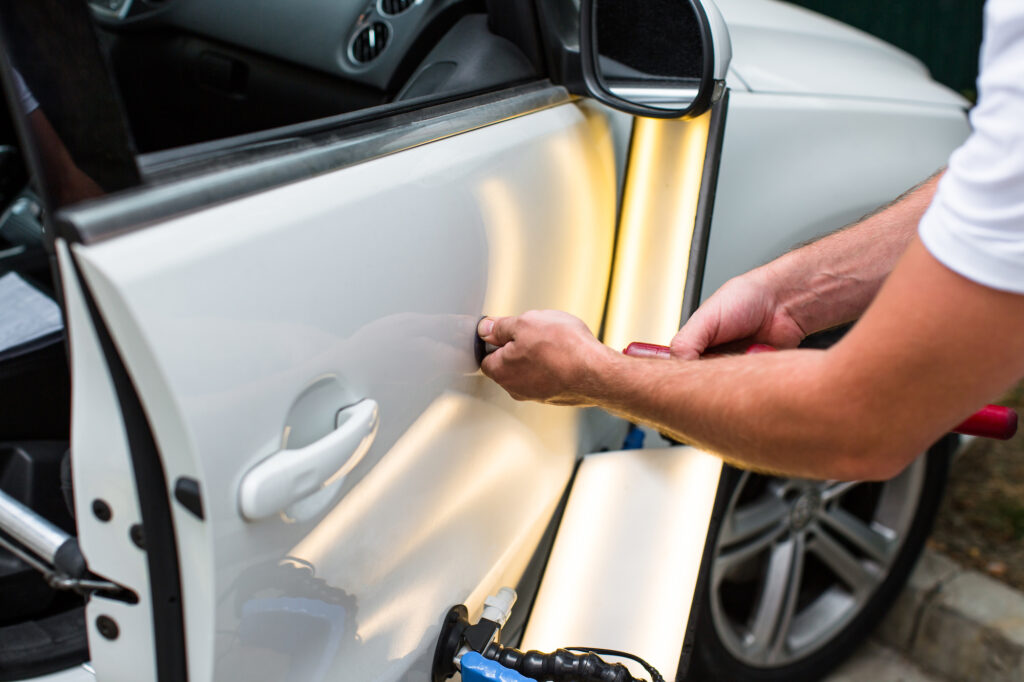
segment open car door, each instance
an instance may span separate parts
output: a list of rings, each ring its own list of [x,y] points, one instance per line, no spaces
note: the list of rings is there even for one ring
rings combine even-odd
[[[416,99],[227,140],[217,139],[139,156],[120,102],[138,102],[113,88],[108,65],[146,30],[126,35],[93,26],[98,10],[76,2],[44,2],[2,10],[6,79],[50,215],[71,350],[73,397],[71,456],[80,544],[91,570],[134,594],[136,602],[93,596],[86,610],[91,664],[102,681],[425,679],[441,619],[452,603],[478,604],[500,586],[518,582],[569,480],[579,447],[579,412],[516,403],[479,373],[475,328],[479,316],[546,307],[570,310],[598,329],[608,288],[616,208],[616,170],[611,123],[597,108],[575,102],[524,57],[529,73],[511,69],[507,82],[465,83],[464,92]],[[435,45],[472,62],[473,50],[516,49],[492,33],[486,17],[458,10],[455,42]],[[225,65],[227,94],[242,102],[240,75],[261,76],[262,55],[240,64],[237,52],[205,42],[204,60]]]
[[[630,3],[428,0],[304,6],[267,1],[246,21],[233,20],[253,8],[239,1],[42,0],[0,8],[4,80],[43,199],[54,265],[59,269],[72,368],[71,472],[79,544],[97,585],[85,609],[91,668],[100,680],[393,680],[428,677],[442,624],[452,604],[465,604],[473,616],[500,586],[522,584],[535,593],[578,455],[619,446],[626,423],[614,420],[607,439],[576,410],[517,403],[478,372],[484,349],[474,333],[479,317],[549,307],[575,313],[612,345],[670,334],[699,299],[726,103],[727,46],[720,17],[696,0],[644,16],[694,39],[659,31],[661,54],[689,51],[669,72],[636,51],[633,34],[615,31]],[[716,459],[706,466],[676,469],[675,482],[699,489],[700,522],[677,555],[686,568],[669,665],[692,627],[683,626],[707,563],[700,558],[722,465]],[[546,78],[550,63],[576,89],[647,122],[574,97]],[[630,172],[622,180],[631,135]]]

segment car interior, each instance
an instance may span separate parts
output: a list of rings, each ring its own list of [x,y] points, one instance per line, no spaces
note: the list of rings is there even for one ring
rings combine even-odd
[[[116,79],[140,154],[230,137],[358,111],[390,103],[486,90],[537,77],[542,67],[531,3],[472,0],[369,0],[247,3],[243,0],[91,0],[100,40]]]
[[[69,444],[70,412],[70,375],[55,287],[43,241],[40,200],[30,188],[23,160],[17,148],[9,115],[4,107],[0,129],[0,200],[4,209],[0,219],[0,308],[3,312],[0,333],[0,489],[68,533],[75,533],[70,493]],[[42,574],[11,553],[0,547],[0,675],[0,679],[18,679],[87,660],[82,598],[74,592],[51,590]]]
[[[114,78],[145,176],[146,158],[189,157],[189,150],[233,146],[230,139],[278,128],[388,106],[409,108],[536,79],[546,71],[533,0],[261,0],[88,0],[94,31]],[[70,472],[70,372],[52,256],[45,242],[43,205],[19,147],[10,113],[0,111],[0,304],[5,321],[0,324],[0,489],[69,533],[75,533]],[[41,573],[0,546],[0,680],[19,680],[63,669],[88,659],[83,596],[51,588]]]

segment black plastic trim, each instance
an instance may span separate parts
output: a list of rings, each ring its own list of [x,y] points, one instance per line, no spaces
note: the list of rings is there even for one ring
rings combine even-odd
[[[730,90],[726,90],[723,95],[712,107],[701,185],[690,252],[681,316],[681,320],[685,322],[696,310],[700,304],[713,211],[715,202]],[[713,554],[711,550],[728,503],[733,479],[742,472],[724,462],[706,538],[690,610],[677,672],[677,680],[684,680],[688,671],[694,647],[702,601],[705,595]]]
[[[587,95],[587,89],[583,80],[579,44],[579,12],[572,0],[534,0],[546,64],[546,71],[553,82],[563,86],[576,95]]]
[[[488,21],[491,32],[514,43],[539,73],[546,73],[546,67],[534,0],[486,0]]]
[[[137,489],[140,513],[147,540],[147,558],[153,622],[153,638],[158,682],[187,682],[187,667],[178,552],[166,477],[150,425],[131,379],[127,372],[87,283],[76,266],[74,273],[69,272],[64,275],[77,277],[117,395],[130,452]]]
[[[681,321],[685,322],[697,309],[701,302],[707,255],[719,174],[730,90],[726,89],[721,98],[712,105],[707,144],[690,251],[681,315]]]
[[[544,81],[511,88],[374,120],[339,130],[335,128],[313,137],[291,138],[218,157],[210,166],[198,168],[190,165],[174,172],[171,178],[153,177],[154,184],[121,192],[108,198],[74,206],[59,212],[55,218],[65,235],[74,235],[73,241],[90,244],[147,227],[162,220],[346,167],[569,102],[572,98],[566,90]]]
[[[0,626],[0,681],[22,681],[68,670],[89,660],[87,633],[84,606],[78,606],[55,614],[26,622]]]
[[[681,682],[686,680],[694,649],[702,603],[706,593],[706,587],[712,563],[713,553],[711,549],[728,506],[730,493],[734,486],[734,480],[744,472],[723,462],[721,473],[706,537],[703,553],[689,613],[683,644],[677,669],[676,680]]]
[[[488,17],[481,14],[471,14],[463,17],[437,42],[403,86],[396,97],[398,101],[420,97],[458,94],[508,86],[513,83],[534,82],[540,77],[536,69],[515,43],[490,31],[488,27]]]
[[[174,489],[174,497],[179,503],[200,520],[205,520],[204,510],[202,501],[200,483],[195,479],[188,477],[179,477],[176,481]]]
[[[54,567],[59,571],[73,578],[82,578],[87,574],[88,570],[84,557],[79,547],[77,538],[72,537],[67,539],[58,549],[53,556]]]

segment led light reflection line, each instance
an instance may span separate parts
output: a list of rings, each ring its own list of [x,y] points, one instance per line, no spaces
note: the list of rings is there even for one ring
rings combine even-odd
[[[711,114],[707,113],[690,121],[637,119],[635,125],[610,297],[604,342],[615,348],[622,348],[633,340],[666,343],[678,329],[701,185]]]
[[[651,663],[668,679],[674,679],[685,637],[722,465],[718,458],[689,447],[645,451],[635,450],[587,458],[579,471],[521,646],[545,651],[570,644],[630,651]]]

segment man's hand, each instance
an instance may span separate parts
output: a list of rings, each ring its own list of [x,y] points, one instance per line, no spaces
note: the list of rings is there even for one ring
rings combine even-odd
[[[888,207],[863,219],[857,224],[784,255],[772,262],[729,281],[705,302],[677,334],[671,344],[673,357],[693,360],[711,349],[736,353],[753,343],[766,343],[783,349],[796,347],[806,335],[858,319],[871,302],[885,279],[916,233],[916,229],[937,188],[941,172],[905,194]]]
[[[783,349],[796,347],[807,334],[779,301],[777,294],[760,271],[755,270],[745,275],[732,279],[724,285],[702,305],[673,338],[671,344],[672,356],[681,359],[696,359],[710,349],[717,348],[724,351],[742,350],[741,346],[756,343],[764,343]]]
[[[590,405],[586,392],[591,377],[614,352],[599,342],[581,320],[567,313],[556,311],[530,311],[520,316],[499,318],[485,318],[478,324],[478,334],[486,342],[499,348],[484,359],[481,365],[484,374],[498,383],[516,400],[531,400],[561,405]]]

